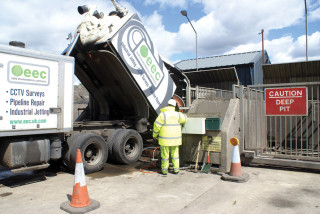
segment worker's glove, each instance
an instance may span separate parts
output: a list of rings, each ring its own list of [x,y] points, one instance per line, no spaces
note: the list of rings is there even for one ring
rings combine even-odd
[[[157,138],[153,138],[156,143],[158,140]]]

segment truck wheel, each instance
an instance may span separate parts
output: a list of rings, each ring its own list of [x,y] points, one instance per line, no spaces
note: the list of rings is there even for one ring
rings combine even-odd
[[[142,151],[143,147],[143,142],[142,138],[138,132],[137,131],[128,129],[129,130],[123,130],[118,133],[117,134],[114,141],[113,148],[113,155],[117,161],[123,164],[131,164],[137,161],[141,156]]]
[[[79,136],[81,136],[87,133],[79,132],[78,133],[72,134],[67,140],[67,147],[64,153],[63,158],[65,165],[70,169],[74,169],[74,165],[72,166],[71,167],[70,159],[70,155],[72,147],[72,146]]]
[[[118,129],[114,131],[108,136],[107,140],[108,154],[109,161],[110,160],[114,160],[113,154],[112,151],[114,142],[117,135],[120,131],[123,131],[123,129]]]
[[[73,142],[72,149],[70,155],[70,162],[73,167],[74,170],[76,162],[77,149],[80,149],[85,173],[91,173],[99,171],[103,169],[105,164],[108,157],[108,150],[107,145],[103,137],[100,136],[95,134],[87,133],[79,137],[78,137],[74,143]]]

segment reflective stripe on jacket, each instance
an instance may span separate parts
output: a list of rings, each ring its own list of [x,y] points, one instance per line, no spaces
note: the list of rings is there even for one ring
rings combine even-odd
[[[164,146],[177,146],[182,144],[181,129],[180,123],[181,125],[187,121],[187,117],[185,114],[178,112],[175,111],[175,107],[171,106],[168,106],[161,109],[161,112],[154,123],[153,132],[153,136],[154,138],[158,137],[158,139],[159,145]]]

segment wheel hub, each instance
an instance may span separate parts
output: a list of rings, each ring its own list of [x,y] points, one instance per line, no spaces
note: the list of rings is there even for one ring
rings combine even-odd
[[[132,139],[128,141],[125,146],[125,151],[126,155],[130,155],[129,156],[133,153],[134,153],[135,149],[135,144],[136,142]]]
[[[86,156],[87,158],[91,158],[93,154],[92,150],[91,149],[86,151]]]

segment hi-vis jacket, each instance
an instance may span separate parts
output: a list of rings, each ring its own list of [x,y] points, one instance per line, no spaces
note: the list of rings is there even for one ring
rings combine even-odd
[[[158,139],[159,145],[164,146],[177,146],[182,144],[181,128],[180,124],[184,124],[187,120],[187,116],[185,114],[178,112],[175,111],[175,107],[171,106],[166,106],[168,107],[165,107],[160,110],[161,112],[154,123],[153,132],[153,136],[154,138],[158,137]]]

